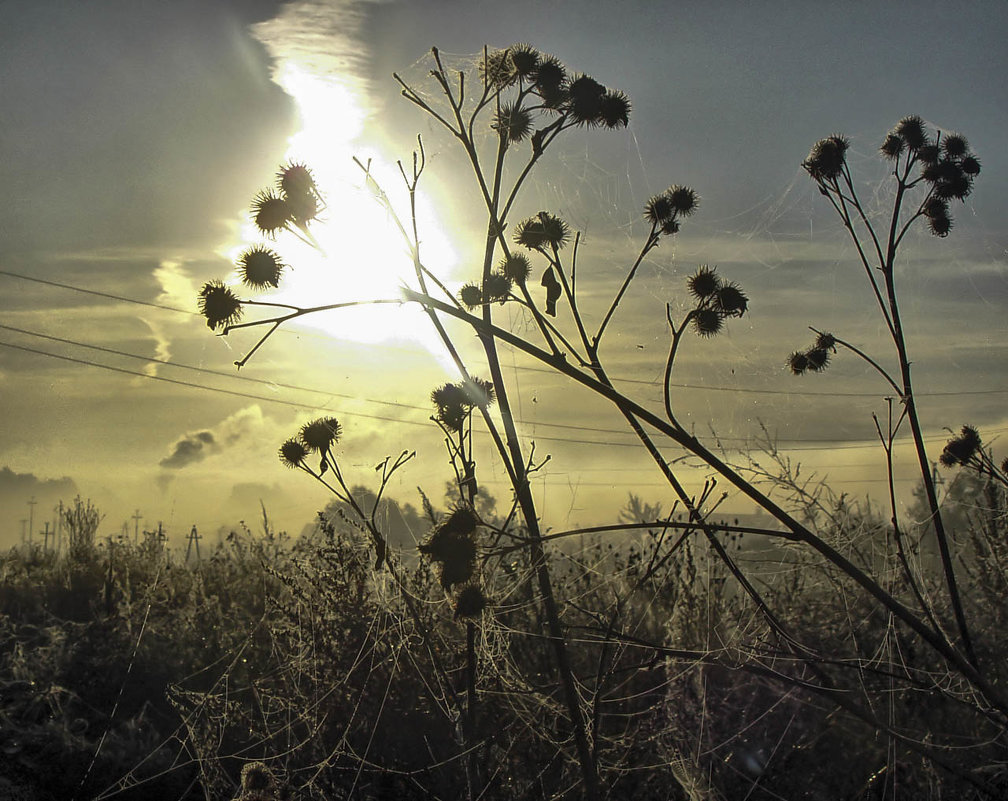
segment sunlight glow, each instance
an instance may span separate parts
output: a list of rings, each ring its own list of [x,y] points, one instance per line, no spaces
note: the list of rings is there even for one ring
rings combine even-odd
[[[357,144],[366,119],[353,78],[314,75],[292,61],[287,61],[276,80],[297,102],[302,122],[301,130],[291,137],[286,159],[305,164],[312,171],[326,206],[310,229],[324,251],[324,255],[287,233],[280,235],[277,249],[291,269],[270,299],[303,307],[348,301],[398,297],[404,283],[415,286],[414,270],[407,245],[394,220],[366,185],[364,172],[353,160],[356,155],[393,199],[401,216],[410,213],[398,167],[386,164]],[[304,324],[318,327],[335,337],[365,344],[402,338],[421,343],[437,354],[441,348],[427,319],[417,307],[383,305],[321,313],[303,318]],[[418,214],[426,264],[436,265],[439,273],[450,272],[456,260],[450,243],[423,198],[418,198]],[[242,231],[245,244],[261,240],[251,221]],[[403,217],[403,225],[410,226],[409,217]]]

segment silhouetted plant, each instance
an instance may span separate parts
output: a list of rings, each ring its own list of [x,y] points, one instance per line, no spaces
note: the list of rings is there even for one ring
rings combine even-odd
[[[563,764],[577,765],[580,795],[593,801],[625,778],[618,767],[634,732],[606,721],[605,697],[623,670],[646,685],[640,698],[655,694],[633,652],[729,675],[720,698],[738,699],[750,678],[826,704],[967,783],[991,792],[985,780],[959,767],[946,748],[952,742],[900,728],[884,715],[881,699],[927,691],[970,710],[976,726],[994,739],[1008,712],[997,670],[981,669],[973,653],[936,502],[932,506],[947,588],[964,648],[954,645],[938,623],[939,612],[909,566],[893,504],[892,533],[897,544],[881,566],[854,551],[842,528],[827,524],[813,505],[792,514],[757,486],[752,473],[734,468],[676,419],[671,377],[687,329],[707,341],[750,308],[743,288],[704,264],[686,282],[689,309],[678,323],[666,303],[669,338],[660,411],[650,410],[613,386],[603,359],[604,335],[646,257],[698,210],[695,190],[675,184],[643,205],[647,234],[596,326],[579,307],[577,268],[580,235],[555,214],[545,210],[512,224],[521,190],[541,157],[570,129],[619,129],[629,123],[630,103],[624,95],[523,44],[483,54],[477,77],[447,70],[437,49],[432,50],[434,98],[396,76],[405,97],[451,135],[470,163],[486,216],[484,261],[455,293],[422,258],[414,198],[427,162],[420,139],[409,170],[399,164],[411,204],[405,220],[363,163],[362,177],[402,232],[415,272],[400,296],[373,302],[416,304],[424,310],[458,372],[460,381],[436,388],[430,396],[457,476],[458,503],[443,521],[428,507],[431,531],[419,550],[431,562],[467,631],[465,710],[452,686],[438,643],[395,558],[374,512],[354,498],[335,452],[340,428],[332,419],[311,422],[279,448],[282,462],[321,481],[352,512],[346,520],[366,536],[375,553],[375,568],[387,571],[400,589],[403,608],[431,660],[431,681],[442,689],[445,718],[460,720],[468,791],[473,799],[491,786],[475,755],[496,741],[475,718],[476,679],[511,687],[512,702],[543,743],[554,743]],[[718,611],[746,606],[746,625],[729,637],[713,617],[687,646],[627,610],[631,587],[604,605],[580,607],[572,589],[564,606],[546,542],[583,535],[583,531],[545,533],[529,481],[544,462],[519,439],[499,351],[504,344],[614,404],[668,485],[685,520],[660,519],[645,524],[663,533],[645,557],[638,550],[619,567],[638,584],[660,575],[692,593],[691,538],[699,542],[720,589],[714,594]],[[822,372],[840,347],[867,359],[897,392],[903,406],[899,419],[879,434],[891,462],[893,438],[904,418],[911,423],[923,471],[926,465],[896,297],[893,268],[898,246],[914,221],[924,218],[938,237],[951,228],[948,205],[967,196],[980,166],[960,136],[930,138],[919,118],[906,118],[881,146],[894,165],[896,197],[887,240],[879,238],[858,199],[846,160],[849,142],[837,134],[817,143],[803,164],[850,231],[897,350],[902,380],[897,382],[866,354],[832,334],[819,332],[813,346],[788,357],[794,373]],[[927,656],[918,663],[893,657],[879,667],[862,652],[857,628],[832,641],[800,602],[801,588],[768,584],[746,568],[733,546],[742,531],[711,517],[725,495],[716,488],[724,480],[774,519],[774,527],[748,531],[792,552],[854,598],[873,627],[867,637],[888,639],[895,628]],[[263,325],[267,331],[236,364],[243,366],[281,325],[305,315],[358,304],[334,303],[306,308],[240,298],[220,282],[208,282],[201,291],[200,307],[209,327],[224,333]],[[263,191],[253,203],[254,221],[267,239],[288,231],[313,245],[310,225],[324,200],[303,164],[281,170],[292,185]],[[501,522],[481,520],[473,514],[478,485],[471,448],[476,420],[512,483],[513,506]],[[508,594],[535,605],[553,662],[500,623],[509,616]],[[543,668],[519,677],[487,658],[479,674],[474,642],[478,623],[485,647],[496,637]],[[483,351],[478,369],[490,378],[478,380],[444,325],[458,320],[476,334]],[[715,474],[697,493],[686,488],[669,450],[699,461]],[[275,272],[238,266],[249,289],[261,288],[280,278],[279,258]],[[406,451],[380,463],[379,500],[391,476],[414,457]],[[522,317],[532,335],[520,335],[500,322],[499,305]],[[922,200],[908,220],[900,221],[900,209],[918,186]],[[248,307],[282,310],[243,322]],[[623,522],[591,530],[603,534],[634,528]],[[896,561],[906,583],[894,586],[889,568]],[[579,637],[575,648],[569,621],[577,617]],[[554,788],[571,784],[560,767]],[[592,584],[586,567],[573,580]],[[646,710],[635,710],[634,721],[649,720]],[[725,625],[738,623],[739,615],[724,614]],[[675,564],[675,577],[658,569]],[[854,227],[864,228],[865,246]]]

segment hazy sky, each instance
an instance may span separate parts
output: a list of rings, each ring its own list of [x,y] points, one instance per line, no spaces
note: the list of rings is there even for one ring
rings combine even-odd
[[[415,317],[356,316],[276,335],[239,375],[231,364],[255,339],[213,337],[194,310],[200,284],[229,275],[235,254],[256,241],[248,223],[248,202],[287,157],[305,158],[327,182],[329,262],[317,263],[295,242],[279,241],[293,265],[291,297],[340,299],[393,286],[403,257],[385,218],[360,187],[350,156],[370,157],[381,175],[423,135],[429,157],[422,207],[425,248],[449,283],[471,279],[481,237],[477,195],[450,141],[399,93],[391,72],[432,93],[424,58],[433,44],[453,63],[470,66],[480,49],[525,41],[630,96],[633,106],[628,131],[576,134],[552,149],[518,215],[549,208],[584,232],[580,277],[586,313],[599,319],[646,232],[639,213],[649,196],[676,182],[692,185],[703,198],[699,212],[647,262],[616,319],[607,349],[611,372],[634,397],[658,405],[667,338],[663,304],[685,311],[684,279],[701,263],[715,264],[750,296],[750,313],[714,340],[686,342],[676,379],[680,418],[739,447],[766,426],[806,469],[832,476],[854,493],[881,495],[881,458],[870,414],[885,412],[885,387],[848,354],[822,376],[791,377],[783,359],[810,340],[808,325],[826,328],[893,364],[867,287],[836,219],[799,166],[814,140],[838,131],[851,137],[851,160],[873,209],[885,209],[884,166],[875,153],[888,128],[907,113],[965,134],[984,167],[948,238],[910,237],[900,276],[922,415],[937,458],[947,427],[973,422],[992,440],[1008,432],[1005,409],[1008,159],[1005,152],[1008,9],[1004,3],[544,2],[46,2],[0,2],[5,24],[0,32],[0,180],[9,197],[0,227],[0,391],[6,420],[0,431],[0,545],[17,540],[33,494],[36,529],[75,488],[106,512],[102,533],[116,531],[138,507],[147,527],[162,521],[180,536],[195,522],[204,532],[258,517],[261,498],[279,526],[297,531],[326,500],[324,491],[278,464],[276,447],[312,415],[332,414],[344,421],[346,471],[365,484],[383,456],[416,447],[419,456],[392,490],[414,504],[418,485],[438,500],[448,473],[438,431],[427,421],[429,391],[453,377]],[[547,525],[596,522],[615,515],[629,491],[669,504],[657,476],[609,407],[507,355],[522,432],[550,462],[536,481]],[[504,502],[508,491],[488,453],[477,468],[485,485]],[[903,459],[900,489],[912,487],[912,462]],[[402,201],[399,185],[387,178],[394,202]]]

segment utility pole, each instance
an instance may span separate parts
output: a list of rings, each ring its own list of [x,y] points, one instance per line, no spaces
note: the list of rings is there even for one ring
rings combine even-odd
[[[33,534],[33,524],[34,508],[37,503],[33,495],[27,504],[29,508],[28,531],[28,542],[31,543]]]
[[[138,544],[139,532],[139,522],[143,519],[139,512],[139,509],[137,509],[132,517],[135,524],[134,537],[134,544]]]
[[[50,525],[49,520],[45,522],[44,536],[44,540],[43,551],[47,551],[50,535]]]
[[[191,552],[195,544],[196,559],[198,563],[202,560],[200,558],[199,541],[201,537],[198,533],[196,525],[194,524],[189,535],[185,561],[188,564]]]

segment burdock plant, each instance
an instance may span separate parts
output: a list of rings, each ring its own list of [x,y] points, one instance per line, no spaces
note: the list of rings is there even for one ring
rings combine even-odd
[[[444,434],[458,494],[452,515],[435,524],[419,551],[439,569],[442,584],[467,632],[466,703],[464,710],[439,659],[442,644],[430,642],[420,613],[400,577],[374,510],[362,507],[350,491],[337,452],[340,427],[330,417],[311,422],[281,447],[279,458],[328,487],[356,515],[356,524],[372,538],[377,568],[387,571],[403,589],[403,598],[434,662],[448,718],[459,722],[470,798],[488,791],[479,757],[488,740],[478,725],[476,627],[494,625],[481,579],[496,564],[506,574],[505,555],[521,548],[528,562],[525,587],[538,606],[543,629],[534,635],[553,661],[547,675],[523,678],[525,693],[542,699],[542,743],[557,751],[578,775],[562,779],[579,797],[596,801],[607,794],[603,782],[617,782],[625,743],[608,741],[602,722],[613,649],[640,649],[657,663],[661,658],[742,671],[839,710],[972,783],[982,780],[965,775],[931,743],[895,728],[864,681],[865,661],[859,653],[824,653],[823,641],[808,644],[783,620],[773,587],[769,592],[725,546],[724,526],[714,525],[710,514],[719,501],[714,485],[726,482],[775,521],[758,532],[772,542],[803,550],[862,593],[862,600],[897,627],[956,680],[937,683],[887,663],[887,700],[922,686],[983,719],[1008,720],[1008,699],[988,674],[978,669],[969,642],[931,484],[937,534],[964,647],[952,645],[916,583],[916,608],[901,601],[891,588],[891,575],[854,561],[834,545],[833,535],[801,522],[677,420],[671,383],[677,355],[687,340],[706,349],[732,322],[750,311],[746,290],[714,267],[700,265],[663,309],[669,330],[662,403],[652,409],[613,384],[607,367],[606,330],[624,312],[623,302],[646,260],[699,210],[699,194],[678,183],[642,203],[643,237],[595,319],[583,312],[578,274],[581,238],[557,213],[545,210],[526,217],[517,212],[525,183],[546,154],[571,130],[605,132],[625,128],[632,106],[624,94],[524,44],[482,54],[475,74],[447,69],[440,53],[432,50],[429,77],[433,91],[420,91],[398,76],[403,95],[449,135],[471,167],[485,223],[476,234],[484,254],[459,288],[452,289],[423,258],[422,237],[413,202],[402,216],[370,170],[361,162],[363,179],[398,226],[413,261],[413,274],[399,296],[376,301],[421,307],[457,371],[457,380],[438,386],[431,395],[433,421]],[[693,533],[705,539],[738,597],[755,612],[740,641],[723,649],[686,650],[677,642],[638,638],[625,624],[621,599],[614,599],[610,617],[577,632],[577,645],[565,618],[578,600],[558,598],[546,546],[546,534],[531,479],[545,461],[519,436],[513,406],[514,384],[501,365],[501,347],[519,354],[606,401],[623,418],[673,495],[687,519],[654,521],[661,530],[683,529],[678,544]],[[879,368],[904,403],[924,469],[927,465],[914,404],[892,270],[902,238],[916,221],[927,220],[933,234],[951,227],[950,206],[966,197],[980,168],[962,137],[931,137],[917,118],[906,118],[881,145],[884,156],[894,161],[895,205],[887,235],[878,236],[857,197],[846,159],[849,142],[838,134],[816,143],[804,164],[811,176],[845,222],[893,338],[902,368],[899,381]],[[239,298],[229,287],[211,281],[201,292],[200,307],[210,327],[221,332],[266,326],[266,332],[237,364],[244,365],[282,324],[299,317],[352,304],[335,303],[305,308]],[[291,183],[265,192],[256,200],[256,223],[267,238],[290,232],[311,243],[310,226],[324,204],[305,167],[287,168]],[[472,447],[475,436],[487,443],[511,485],[512,507],[506,525],[481,538],[475,512],[479,491]],[[795,373],[824,371],[839,347],[862,353],[833,334],[818,332],[812,347],[796,352],[787,361]],[[427,163],[420,138],[409,169],[399,164],[408,196],[413,200]],[[702,464],[714,475],[699,492],[690,491],[678,472],[682,459]],[[413,452],[380,462],[379,500],[391,476],[413,459]],[[461,324],[482,348],[479,358],[464,357],[456,343]],[[576,670],[574,649],[594,649],[596,674]],[[282,311],[242,322],[243,311],[273,307]],[[273,283],[254,269],[249,289]],[[606,532],[626,529],[625,523],[603,528]],[[542,764],[556,765],[553,751]]]
[[[977,662],[958,587],[951,552],[916,406],[911,375],[911,365],[901,315],[896,280],[896,265],[900,246],[914,225],[925,221],[932,236],[947,237],[952,227],[951,205],[963,202],[971,193],[980,165],[962,134],[931,132],[923,119],[916,115],[903,118],[884,138],[880,147],[881,156],[890,162],[895,190],[892,208],[880,228],[862,204],[846,158],[848,140],[836,134],[816,142],[802,165],[840,218],[853,243],[893,345],[899,372],[894,376],[861,349],[830,334],[819,333],[815,344],[809,349],[792,353],[787,364],[795,375],[825,370],[838,346],[855,353],[873,367],[895,392],[901,404],[900,415],[887,433],[878,431],[889,458],[890,502],[893,524],[898,536],[899,526],[892,483],[891,445],[904,420],[909,425],[940,556],[946,586],[964,655],[975,669]],[[944,637],[918,583],[918,579],[905,564],[904,579],[912,587],[937,633]],[[945,452],[955,459],[956,447]]]

